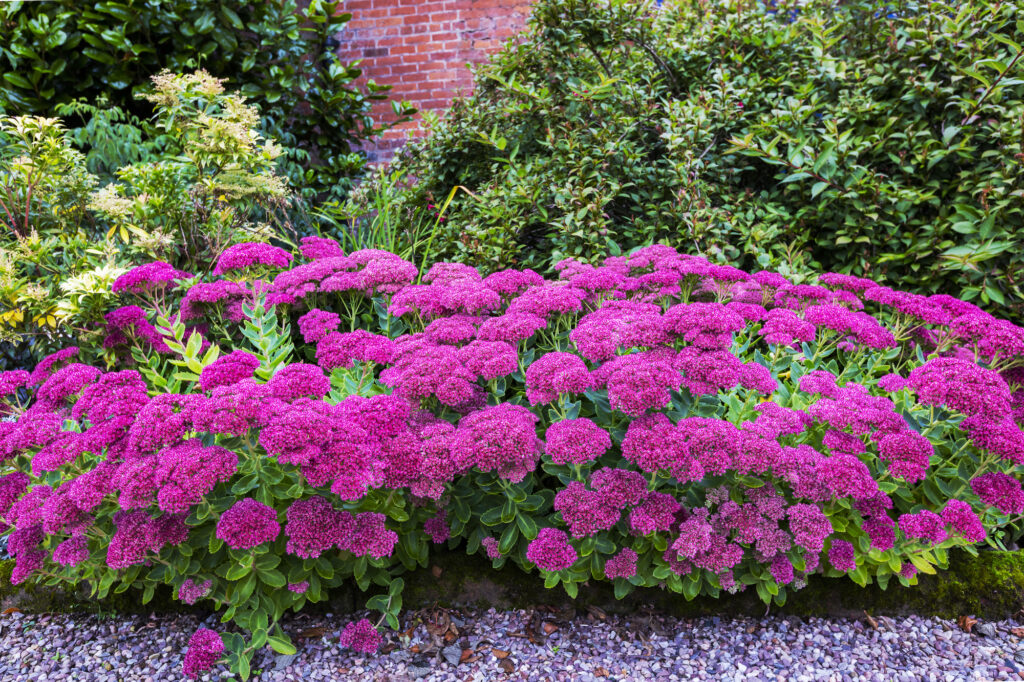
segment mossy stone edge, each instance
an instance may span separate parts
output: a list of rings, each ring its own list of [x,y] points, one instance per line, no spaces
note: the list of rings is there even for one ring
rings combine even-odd
[[[951,569],[934,575],[920,575],[919,586],[907,588],[894,584],[884,591],[873,585],[863,588],[846,579],[813,578],[807,587],[791,593],[785,606],[767,608],[752,591],[715,599],[703,597],[687,602],[682,596],[655,589],[636,591],[622,600],[615,600],[610,584],[583,584],[575,601],[559,589],[547,590],[536,574],[526,574],[512,565],[496,571],[483,558],[443,550],[434,552],[430,567],[405,574],[404,604],[407,611],[430,607],[515,609],[547,605],[563,610],[570,606],[583,610],[592,605],[612,614],[627,614],[646,609],[681,617],[718,616],[761,616],[767,613],[830,617],[861,617],[865,611],[874,615],[915,615],[948,618],[969,615],[990,620],[1010,618],[1024,610],[1024,551],[1010,552],[982,551],[976,558],[962,552],[951,557]],[[14,608],[24,612],[109,613],[202,612],[202,603],[193,608],[174,600],[169,587],[158,590],[154,600],[144,606],[133,589],[101,600],[90,599],[84,590],[77,593],[34,585],[10,585],[13,560],[0,561],[0,610]],[[367,597],[353,588],[337,590],[327,602],[306,607],[322,611],[349,612],[361,606]]]

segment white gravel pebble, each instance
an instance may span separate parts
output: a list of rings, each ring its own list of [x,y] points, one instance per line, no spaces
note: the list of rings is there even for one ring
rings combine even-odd
[[[253,679],[271,681],[300,680],[398,682],[498,681],[543,682],[608,682],[707,680],[817,682],[950,682],[1024,679],[1024,642],[1010,631],[1018,621],[993,621],[989,636],[965,633],[952,622],[933,618],[877,619],[878,629],[862,620],[787,617],[679,619],[647,613],[625,617],[524,610],[499,612],[492,609],[481,612],[422,611],[406,614],[406,633],[387,632],[381,654],[369,657],[338,648],[338,634],[350,617],[331,614],[302,614],[289,617],[283,625],[300,646],[296,657],[278,656],[268,649],[256,654]],[[222,628],[215,615],[204,619],[188,615],[98,617],[94,616],[14,613],[0,618],[0,682],[66,680],[156,682],[182,679],[181,662],[188,639],[198,626]],[[234,678],[221,666],[199,679],[209,681]],[[426,622],[443,623],[429,631]]]

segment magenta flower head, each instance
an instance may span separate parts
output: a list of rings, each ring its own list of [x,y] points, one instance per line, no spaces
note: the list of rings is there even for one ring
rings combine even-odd
[[[344,257],[344,252],[338,242],[332,239],[315,236],[303,237],[300,241],[300,251],[303,256],[310,260],[317,260],[327,258],[337,258]]]
[[[459,345],[476,337],[478,326],[483,319],[476,316],[461,314],[456,314],[448,317],[437,318],[428,324],[424,331],[426,338],[438,344],[444,344]]]
[[[569,542],[567,534],[563,531],[553,528],[544,528],[539,531],[538,537],[529,543],[526,554],[527,559],[537,565],[541,570],[554,572],[563,570],[573,566],[579,555]]]
[[[330,391],[330,381],[319,366],[303,363],[293,363],[282,368],[269,380],[268,387],[273,397],[286,402],[291,402],[301,397],[322,398]]]
[[[487,318],[481,325],[477,333],[477,339],[492,341],[504,341],[510,343],[516,343],[528,339],[538,330],[546,327],[547,323],[545,318],[530,313],[509,311],[500,316]]]
[[[88,385],[97,379],[102,372],[97,368],[78,363],[70,363],[50,376],[37,391],[36,395],[38,402],[45,402],[56,408],[63,407],[65,400],[73,399]],[[26,382],[28,377],[26,372]]]
[[[426,534],[430,536],[433,543],[438,544],[444,543],[450,536],[450,529],[446,522],[446,514],[443,509],[434,517],[427,520],[424,524],[424,530]]]
[[[908,540],[920,539],[927,544],[940,544],[948,538],[948,534],[945,528],[945,521],[938,515],[928,510],[922,510],[914,514],[904,514],[899,517],[898,522],[900,528]]]
[[[777,584],[784,585],[794,582],[794,568],[789,558],[784,554],[777,554],[770,564],[770,571]]]
[[[192,605],[205,596],[210,592],[212,585],[212,580],[207,580],[201,583],[196,582],[192,579],[186,579],[179,587],[177,594],[179,600],[187,604]]]
[[[287,589],[295,594],[301,595],[308,591],[309,587],[309,581],[303,581],[298,583],[290,583],[287,585]]]
[[[198,678],[200,674],[210,669],[218,662],[225,651],[225,647],[219,634],[206,628],[199,628],[190,639],[188,650],[184,658],[183,671],[186,676],[192,679]]]
[[[317,343],[316,360],[326,372],[338,367],[352,367],[355,361],[385,364],[390,363],[395,353],[395,342],[385,336],[373,334],[364,330],[357,330],[351,333],[329,332]]]
[[[963,413],[969,416],[982,415],[995,420],[1010,413],[1011,398],[1007,382],[995,371],[983,368],[971,361],[948,357],[940,357],[932,359],[911,371],[907,378],[907,386],[917,394],[919,403],[926,405],[940,405]]]
[[[984,541],[987,535],[984,526],[969,504],[958,499],[950,499],[940,515],[945,523],[952,527],[953,531],[969,542],[975,543]]]
[[[216,536],[234,549],[249,549],[276,539],[281,531],[281,526],[277,519],[277,513],[274,509],[251,498],[244,498],[224,512],[217,523]]]
[[[222,275],[230,271],[243,270],[256,266],[263,266],[270,269],[282,269],[287,268],[292,259],[292,255],[283,249],[265,243],[247,242],[233,245],[227,248],[219,257],[213,271],[213,275]]]
[[[877,383],[878,387],[884,391],[892,393],[902,390],[906,385],[906,380],[900,374],[890,373],[880,378]]]
[[[682,376],[669,359],[653,351],[619,356],[601,366],[594,374],[607,388],[609,401],[612,408],[632,417],[638,417],[649,409],[658,410],[668,405],[671,400],[670,391],[678,390],[682,384]]]
[[[649,492],[646,498],[637,506],[632,509],[629,516],[630,532],[635,535],[645,536],[657,531],[666,531],[670,529],[674,522],[676,514],[680,511],[681,506],[670,494],[655,492]]]
[[[598,492],[602,503],[618,510],[624,510],[640,503],[647,495],[648,482],[641,473],[625,469],[613,468],[601,468],[594,471],[591,475],[590,485],[593,490]]]
[[[343,512],[336,511],[327,499],[319,496],[306,499],[300,499],[292,503],[286,514],[287,520],[285,531],[287,538],[286,552],[303,558],[315,558],[336,544],[352,524],[351,517]]]
[[[553,507],[555,511],[560,512],[573,537],[582,538],[613,527],[621,518],[621,511],[604,503],[601,494],[594,490],[588,490],[580,481],[572,481],[555,496]]]
[[[731,344],[731,334],[744,328],[745,324],[742,317],[720,303],[693,303],[689,304],[679,304],[668,309],[664,316],[665,329],[693,345],[708,350],[728,349]]]
[[[0,372],[0,399],[5,397],[14,393],[19,389],[27,385],[30,377],[29,371],[24,370],[8,370],[10,371]]]
[[[244,379],[251,378],[254,372],[260,365],[260,360],[254,354],[244,351],[237,350],[219,358],[202,370],[200,377],[200,385],[203,391],[210,391],[217,387],[232,385]]]
[[[124,292],[142,295],[168,285],[174,285],[176,280],[190,279],[193,275],[186,272],[177,270],[167,263],[157,261],[134,267],[117,278],[112,285],[112,292],[116,294]]]
[[[351,622],[346,625],[339,638],[339,645],[363,653],[375,653],[382,643],[382,636],[377,629],[369,620],[365,618],[357,622]]]
[[[601,308],[584,316],[568,336],[583,356],[592,361],[605,361],[614,357],[619,349],[651,348],[670,341],[670,336],[666,333],[660,305],[615,300],[606,302]]]
[[[483,284],[492,290],[504,296],[509,296],[517,294],[532,286],[544,285],[544,277],[529,269],[521,271],[513,269],[508,269],[492,273],[483,279]]]
[[[553,423],[546,431],[546,452],[555,464],[580,464],[598,459],[611,447],[611,436],[589,418],[577,418]]]
[[[1019,480],[1001,472],[989,472],[981,475],[971,480],[970,487],[985,505],[994,507],[1004,514],[1017,514],[1024,513],[1024,490]]]
[[[37,364],[28,379],[25,385],[32,386],[42,383],[58,368],[63,366],[64,362],[79,354],[80,348],[72,346],[55,352],[46,357]]]
[[[89,552],[87,542],[87,538],[82,535],[74,536],[62,542],[54,551],[53,558],[54,562],[64,566],[73,567],[89,558]]]
[[[833,540],[832,545],[828,551],[828,561],[835,570],[848,572],[857,570],[857,559],[853,550],[853,545],[845,540]]]
[[[31,480],[27,474],[20,472],[13,472],[0,477],[0,516],[7,517],[11,508],[29,487]],[[1018,491],[1020,487],[1018,484]]]
[[[762,270],[754,273],[751,276],[752,280],[756,282],[763,287],[776,289],[788,286],[791,284],[784,276],[776,272]]]
[[[559,395],[569,393],[583,393],[592,388],[595,382],[583,360],[575,354],[564,352],[550,352],[543,355],[528,366],[526,372],[527,396],[531,404],[555,402]]]
[[[491,537],[486,537],[481,542],[481,544],[484,548],[488,557],[495,560],[501,557],[498,539]]]
[[[165,512],[180,513],[187,512],[191,506],[199,503],[219,482],[228,480],[237,470],[238,458],[234,452],[218,446],[203,446],[200,439],[194,438],[161,451],[157,457],[154,479],[159,488],[157,492],[157,504]]]
[[[636,552],[630,548],[623,548],[617,555],[607,561],[604,568],[606,579],[624,578],[628,579],[636,574],[637,570],[637,560],[638,556]]]
[[[793,534],[795,543],[811,552],[820,552],[824,547],[825,540],[833,531],[831,523],[818,506],[809,504],[797,504],[790,507],[787,511],[790,523],[790,529]]]
[[[816,329],[814,325],[805,321],[794,312],[784,308],[775,308],[768,311],[766,320],[758,333],[765,338],[766,343],[773,345],[792,346],[797,346],[802,342],[810,342],[814,340],[816,335]]]
[[[884,461],[888,462],[890,475],[894,478],[901,478],[911,483],[924,479],[934,447],[929,439],[913,431],[907,430],[899,433],[883,435],[879,440],[878,445],[879,454]]]
[[[515,372],[518,367],[518,354],[515,347],[504,342],[475,340],[459,350],[459,358],[467,369],[478,375],[484,380],[489,381]]]
[[[856,293],[862,293],[871,288],[878,286],[874,281],[849,275],[829,272],[823,274],[818,277],[818,281],[823,285],[836,289],[840,289]]]
[[[531,287],[521,294],[509,304],[508,313],[525,314],[534,315],[544,319],[553,314],[568,315],[581,310],[586,294],[585,292],[571,287],[554,284]]]
[[[537,417],[525,407],[503,403],[471,413],[461,419],[450,444],[451,453],[456,460],[475,464],[482,472],[494,471],[515,484],[535,469],[540,455],[540,442],[536,435],[535,426]]]
[[[337,330],[340,323],[340,316],[335,313],[314,308],[298,318],[298,326],[303,339],[308,343],[318,342],[329,333]]]

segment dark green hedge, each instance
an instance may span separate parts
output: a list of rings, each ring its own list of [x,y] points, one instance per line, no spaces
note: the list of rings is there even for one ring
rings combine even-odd
[[[477,92],[403,155],[398,165],[419,181],[401,197],[408,206],[440,205],[453,186],[462,185],[446,215],[442,255],[480,263],[518,263],[544,268],[566,255],[592,259],[654,240],[747,266],[832,270],[886,278],[925,293],[943,291],[1020,311],[1024,302],[1024,57],[1024,0],[963,2],[840,2],[774,3],[776,11],[749,2],[680,0],[656,10],[652,3],[618,0],[539,0],[525,41],[508,47],[477,74]]]
[[[101,100],[145,118],[153,112],[146,103],[135,100],[134,95],[149,84],[149,77],[163,70],[186,72],[203,67],[260,106],[267,135],[286,147],[285,173],[306,197],[343,197],[364,166],[364,156],[353,151],[353,145],[379,132],[368,114],[373,101],[384,98],[388,88],[369,82],[363,90],[352,85],[362,71],[340,61],[336,54],[338,36],[352,15],[341,12],[341,2],[270,0],[236,3],[213,0],[106,0],[98,2],[51,0],[44,2],[7,2],[0,5],[0,113],[54,116],[54,106],[80,97],[92,103]]]

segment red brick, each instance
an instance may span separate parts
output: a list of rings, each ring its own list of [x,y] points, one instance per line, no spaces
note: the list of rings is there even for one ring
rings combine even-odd
[[[424,111],[435,111],[443,115],[454,97],[470,94],[473,84],[472,74],[465,64],[481,62],[525,26],[531,2],[525,0],[342,0],[341,11],[351,12],[353,17],[340,35],[342,43],[338,53],[347,62],[361,61],[362,74],[356,83],[372,80],[382,85],[394,85],[389,97],[395,100],[406,101]],[[421,116],[391,128],[380,138],[364,145],[362,149],[373,163],[385,162],[410,138],[424,134]],[[388,101],[377,101],[371,107],[371,116],[379,126],[396,121]]]
[[[455,11],[437,11],[431,12],[428,16],[431,22],[439,22],[454,21],[460,18],[460,13]]]

